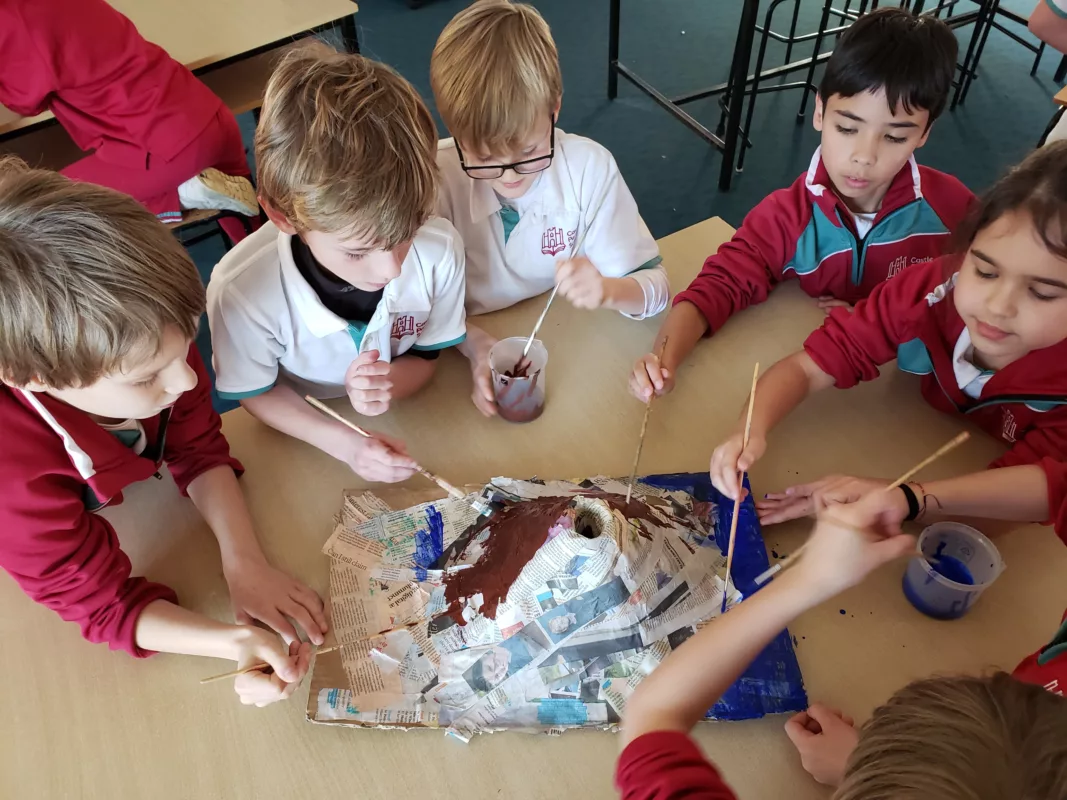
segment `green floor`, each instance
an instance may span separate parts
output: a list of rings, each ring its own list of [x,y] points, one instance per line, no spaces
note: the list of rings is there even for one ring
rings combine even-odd
[[[746,166],[727,194],[716,190],[721,155],[634,88],[622,81],[617,101],[605,98],[609,0],[542,0],[535,3],[552,28],[560,53],[565,87],[560,127],[598,140],[612,151],[654,236],[660,237],[715,215],[737,226],[751,207],[771,191],[789,183],[805,170],[819,138],[807,119],[796,124],[800,93],[793,91],[760,96]],[[979,75],[964,105],[939,119],[926,146],[916,154],[922,163],[954,174],[979,193],[1033,147],[1053,112],[1052,96],[1059,87],[1052,79],[1060,54],[1048,51],[1035,78],[1029,75],[1033,54],[994,29],[983,54]],[[741,3],[737,0],[622,0],[621,59],[669,96],[726,80]],[[410,10],[404,0],[374,0],[362,3],[358,18],[363,54],[389,63],[411,81],[433,107],[427,75],[433,42],[448,19],[467,4],[467,0],[435,0],[419,10]],[[222,250],[210,242],[193,247],[194,257],[206,278]],[[822,5],[821,0],[803,0],[799,31],[814,30]],[[687,109],[711,128],[718,120],[718,106],[711,100],[687,105]],[[1026,16],[1035,0],[1004,0],[1002,5]],[[792,2],[782,3],[774,29],[786,31]],[[781,65],[785,48],[772,42],[767,66]],[[973,27],[960,28],[961,57]],[[241,120],[250,142],[252,120]],[[810,49],[794,51],[793,60],[810,53]],[[961,0],[961,11],[975,4]],[[207,348],[206,330],[200,339]]]

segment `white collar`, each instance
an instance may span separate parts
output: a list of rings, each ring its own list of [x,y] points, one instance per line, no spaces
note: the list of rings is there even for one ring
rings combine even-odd
[[[973,363],[974,353],[973,345],[968,329],[964,327],[953,350],[953,368],[958,387],[966,394],[973,399],[980,398],[983,388],[993,376],[994,372],[990,370],[982,370]]]

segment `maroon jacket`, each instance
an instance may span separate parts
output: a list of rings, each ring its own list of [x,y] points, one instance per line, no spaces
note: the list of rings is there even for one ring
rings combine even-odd
[[[764,301],[779,282],[796,277],[805,293],[815,297],[826,295],[852,303],[868,296],[872,290],[909,265],[934,259],[944,253],[949,236],[965,215],[975,196],[957,179],[909,160],[890,184],[870,231],[860,240],[851,213],[834,191],[817,149],[808,171],[790,186],[773,192],[751,210],[734,236],[705,261],[703,268],[687,289],[677,295],[673,303],[690,302],[698,308],[709,324],[709,335],[719,330],[731,315],[747,307]]]
[[[45,394],[24,392],[0,384],[0,430],[4,431],[0,451],[0,564],[32,599],[56,611],[63,619],[80,624],[84,638],[142,657],[151,654],[135,645],[134,630],[140,611],[157,599],[178,600],[172,589],[131,575],[131,562],[120,546],[115,530],[105,518],[87,511],[86,498],[90,494],[104,504],[120,504],[125,486],[153,476],[165,461],[183,495],[191,481],[208,470],[223,464],[241,472],[241,464],[232,458],[210,398],[210,380],[194,344],[187,358],[199,378],[196,387],[182,395],[174,406],[153,418],[142,420],[148,445],[140,457],[80,411]]]
[[[132,22],[102,0],[0,0],[0,103],[25,117],[50,109],[81,150],[96,150],[104,161],[131,167],[146,167],[148,153],[164,161],[170,160],[200,134],[223,106],[222,101],[162,48],[143,39]]]
[[[1067,340],[1031,353],[993,374],[978,399],[969,398],[958,386],[953,367],[953,350],[965,326],[953,303],[953,287],[960,256],[953,256],[913,266],[876,288],[867,299],[857,304],[852,312],[836,308],[820,328],[808,336],[804,349],[824,372],[833,377],[839,389],[878,377],[880,367],[896,358],[899,369],[922,376],[922,394],[937,410],[963,416],[1012,446],[1010,451],[992,463],[992,467],[1036,463],[1046,457],[1061,460],[1067,459]]]

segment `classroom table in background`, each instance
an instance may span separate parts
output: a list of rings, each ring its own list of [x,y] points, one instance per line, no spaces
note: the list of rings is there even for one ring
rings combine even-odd
[[[144,38],[163,47],[172,57],[200,76],[282,46],[296,39],[336,29],[346,49],[359,52],[354,16],[358,8],[352,0],[186,0],[178,4],[138,0],[107,0],[111,5],[130,19]],[[55,121],[50,111],[26,119],[0,105],[0,140],[16,136]]]
[[[199,678],[232,668],[231,662],[160,654],[143,662],[83,642],[76,628],[25,598],[7,576],[0,578],[0,671],[6,682],[0,701],[0,797],[315,798],[354,796],[365,798],[613,798],[612,777],[619,739],[603,731],[571,731],[558,738],[511,733],[483,735],[464,745],[438,731],[389,732],[314,725],[305,721],[306,685],[288,702],[261,709],[241,707],[227,682],[200,687]],[[524,426],[483,419],[471,403],[468,363],[454,351],[444,353],[431,386],[366,426],[404,438],[417,460],[457,484],[480,483],[494,476],[563,478],[628,474],[644,407],[627,394],[626,383],[632,361],[651,346],[660,318],[637,323],[614,313],[578,311],[559,301],[541,329],[549,353],[547,406],[541,419]],[[1018,526],[995,540],[1009,567],[966,618],[937,623],[915,612],[901,593],[902,562],[885,568],[863,585],[800,618],[791,628],[809,695],[862,719],[904,683],[928,674],[1008,668],[1049,639],[1063,613],[1067,551],[1048,527]],[[892,479],[958,433],[962,423],[931,410],[921,399],[917,379],[887,367],[880,380],[846,391],[827,391],[810,399],[775,431],[750,480],[759,493],[837,471]],[[701,345],[680,371],[678,389],[653,408],[641,465],[645,474],[703,470],[713,448],[734,425],[747,394],[754,361],[768,366],[796,349],[824,315],[790,282]],[[371,488],[335,460],[236,411],[224,415],[224,433],[248,470],[241,481],[268,556],[326,596],[329,565],[321,550],[345,489]],[[167,477],[129,487],[124,505],[103,512],[114,522],[138,572],[173,586],[186,607],[228,619],[227,593],[212,534]],[[750,722],[700,724],[695,736],[742,798],[824,799],[829,793],[804,774],[777,716]],[[709,255],[733,230],[714,218],[660,240],[662,255],[676,292],[685,286]],[[921,477],[940,477],[981,469],[1001,446],[978,431],[971,440],[927,469]],[[538,298],[476,321],[498,337],[529,332],[545,300]],[[765,529],[767,548],[789,553],[801,543],[811,523],[799,522]],[[418,476],[407,485],[425,488]]]

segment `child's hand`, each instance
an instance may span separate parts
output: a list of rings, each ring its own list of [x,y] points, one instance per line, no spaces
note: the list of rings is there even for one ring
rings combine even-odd
[[[849,302],[837,299],[830,295],[823,295],[818,298],[817,303],[819,308],[823,310],[828,315],[834,308],[841,307],[851,311],[853,307]]]
[[[307,673],[312,652],[311,644],[294,641],[287,645],[273,633],[254,627],[245,628],[238,649],[238,669],[259,662],[266,662],[272,668],[273,672],[255,671],[237,676],[234,681],[234,688],[242,704],[262,707],[287,698],[294,692]]]
[[[578,309],[596,309],[602,307],[607,299],[607,285],[606,280],[588,258],[582,256],[574,259],[560,259],[556,265],[556,283],[559,287],[559,293],[568,300]]]
[[[875,491],[884,492],[887,482],[877,480],[837,475],[832,475],[811,483],[793,486],[782,492],[767,494],[764,499],[756,502],[760,523],[770,525],[815,514],[818,508],[834,504],[850,504]],[[903,502],[903,511],[898,524],[907,516],[908,508],[902,492],[889,493],[891,500]]]
[[[712,482],[716,489],[731,500],[738,498],[742,486],[740,473],[745,472],[765,453],[766,441],[764,437],[753,432],[750,436],[747,448],[743,447],[743,433],[734,434],[716,448],[711,457],[709,472]]]
[[[473,354],[469,356],[473,383],[473,388],[471,398],[477,409],[486,417],[494,417],[497,413],[497,409],[493,385],[489,355],[492,346],[496,344],[497,340],[487,334],[482,334]]]
[[[848,760],[860,739],[852,718],[837,710],[818,704],[814,704],[806,711],[795,715],[788,720],[785,726],[785,732],[800,754],[802,766],[818,782],[835,788],[843,781]]]
[[[408,456],[406,447],[402,441],[382,434],[376,434],[374,438],[365,438],[347,429],[339,432],[339,445],[334,455],[340,460],[345,462],[354,472],[367,481],[391,483],[406,480],[416,471],[416,463]]]
[[[360,355],[351,363],[346,372],[344,382],[346,391],[354,409],[362,415],[371,416],[380,415],[388,410],[391,398],[392,382],[389,377],[391,366],[389,362],[379,360],[380,352],[376,350],[370,350]]]
[[[229,567],[224,566],[224,572],[229,589],[236,623],[249,626],[255,619],[268,625],[280,634],[288,644],[299,638],[290,618],[299,624],[314,645],[322,644],[327,627],[322,600],[312,589],[262,560],[252,561],[244,560]]]
[[[886,514],[884,500],[887,493],[883,491],[873,493],[850,505],[831,505],[820,510],[815,527],[808,541],[804,552],[794,570],[802,581],[825,600],[862,582],[867,575],[888,562],[916,552],[916,538],[900,532],[899,522]]]
[[[629,382],[629,388],[632,395],[643,402],[649,402],[654,392],[656,396],[662,396],[673,390],[675,382],[673,373],[662,366],[658,357],[652,353],[647,353],[635,362]]]

